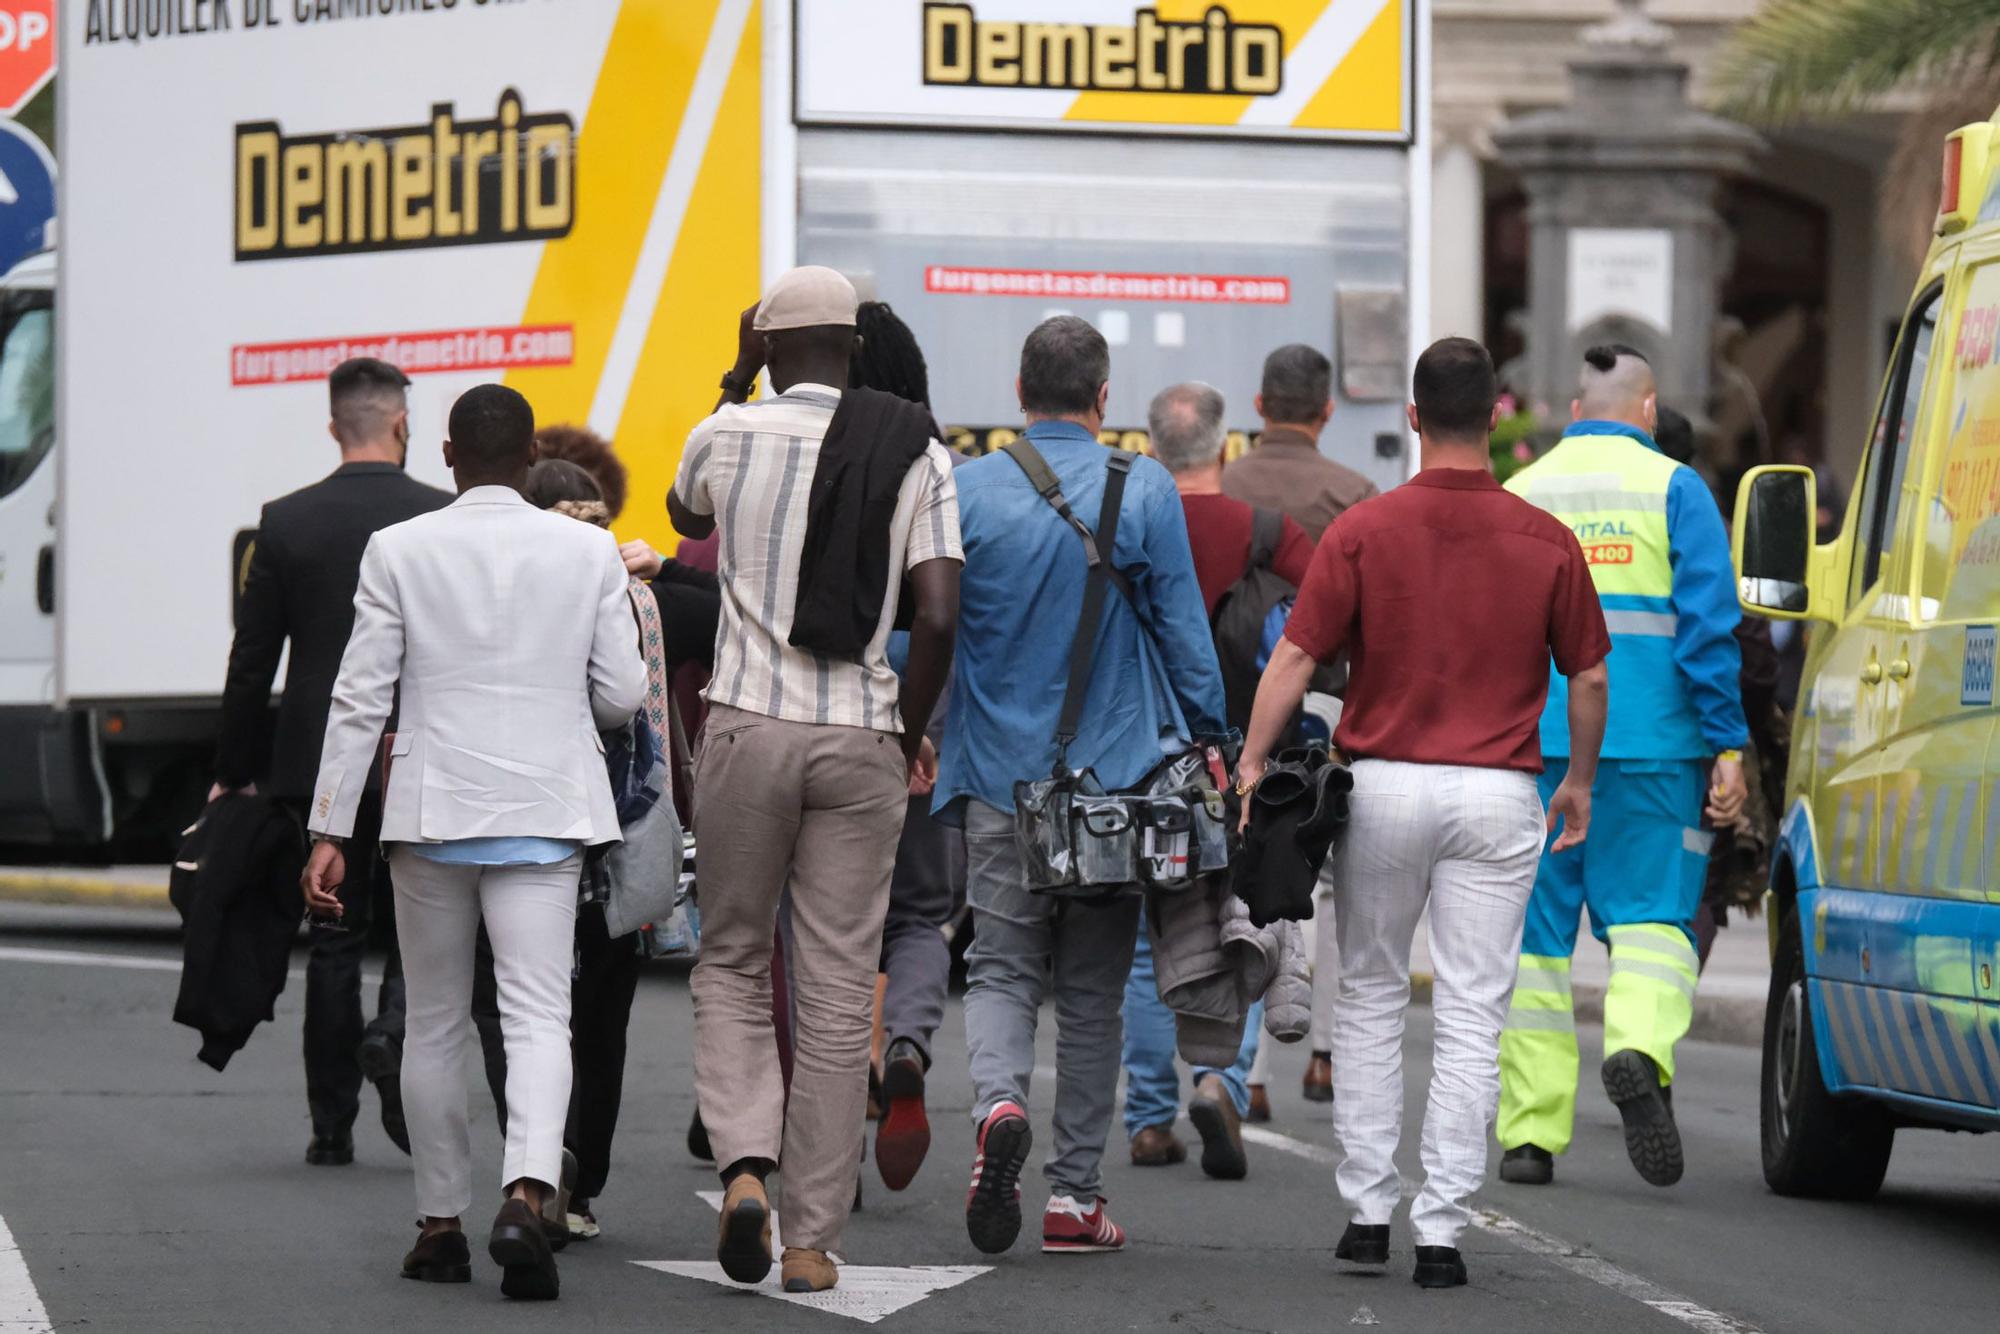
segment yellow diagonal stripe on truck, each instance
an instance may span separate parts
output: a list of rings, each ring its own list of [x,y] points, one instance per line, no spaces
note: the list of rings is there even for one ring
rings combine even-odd
[[[1086,91],[1079,94],[1064,114],[1068,120],[1138,123],[1166,121],[1176,124],[1234,125],[1254,100],[1251,96],[1123,91]],[[1353,3],[1357,0],[1274,0],[1256,7],[1255,22],[1275,25],[1282,31],[1286,57],[1331,3]],[[1213,0],[1162,0],[1154,7],[1160,19],[1187,23],[1205,18]]]
[[[504,381],[530,398],[540,423],[585,423],[673,143],[673,128],[681,121],[719,0],[676,0],[671,6],[652,0],[625,0],[616,19],[579,137],[578,212],[569,237],[546,244],[521,323],[574,325],[574,359],[569,366],[509,372]],[[629,460],[638,452],[629,448],[620,452]]]
[[[677,469],[687,434],[716,401],[718,376],[733,363],[738,314],[758,299],[760,251],[761,25],[754,5],[729,75],[615,433],[631,477],[629,516],[618,525],[621,537],[640,536],[671,552],[673,539],[665,518],[663,499]]]
[[[1335,123],[1349,130],[1391,132],[1404,128],[1404,81],[1408,74],[1403,57],[1403,16],[1401,4],[1386,4],[1292,123],[1306,129]]]

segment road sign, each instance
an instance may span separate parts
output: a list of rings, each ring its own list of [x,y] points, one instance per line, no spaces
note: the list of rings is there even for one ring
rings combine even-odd
[[[48,247],[48,225],[55,216],[56,202],[53,158],[34,135],[13,121],[0,120],[0,274],[22,259]]]
[[[53,19],[55,0],[0,0],[0,113],[13,114],[38,92],[54,74],[56,59],[56,39]]]

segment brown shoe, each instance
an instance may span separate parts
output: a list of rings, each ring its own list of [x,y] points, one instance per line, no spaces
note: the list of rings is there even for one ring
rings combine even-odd
[[[1314,1051],[1303,1079],[1302,1093],[1306,1101],[1324,1103],[1333,1101],[1332,1078],[1332,1066],[1329,1052]]]
[[[764,1186],[754,1173],[744,1172],[728,1182],[719,1221],[718,1261],[728,1277],[739,1283],[756,1284],[765,1278],[772,1264],[772,1245],[771,1208]]]
[[[423,1234],[403,1259],[401,1272],[404,1278],[433,1283],[470,1283],[471,1269],[469,1245],[463,1231],[454,1229]]]
[[[1203,1148],[1201,1160],[1202,1170],[1214,1179],[1239,1180],[1247,1175],[1247,1161],[1241,1135],[1241,1119],[1220,1076],[1208,1075],[1199,1082],[1195,1097],[1188,1103],[1188,1116],[1200,1135]]]
[[[1173,1133],[1169,1124],[1142,1128],[1130,1141],[1131,1162],[1135,1166],[1149,1167],[1173,1165],[1186,1161],[1185,1145]]]
[[[1249,1087],[1249,1105],[1245,1120],[1250,1123],[1256,1124],[1267,1123],[1272,1119],[1272,1115],[1266,1086],[1252,1083]]]
[[[789,1293],[807,1293],[823,1291],[834,1287],[838,1281],[838,1269],[825,1250],[787,1247],[784,1251],[781,1270],[782,1288]]]
[[[533,1300],[555,1300],[560,1292],[559,1274],[541,1215],[523,1200],[507,1199],[497,1213],[489,1240],[489,1256],[504,1270],[500,1290],[509,1298]]]

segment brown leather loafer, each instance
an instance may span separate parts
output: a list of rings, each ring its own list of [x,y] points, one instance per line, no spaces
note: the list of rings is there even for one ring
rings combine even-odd
[[[788,1247],[784,1250],[781,1271],[782,1288],[789,1293],[807,1293],[823,1291],[836,1286],[838,1279],[838,1269],[825,1250]]]
[[[489,1241],[489,1255],[503,1270],[501,1289],[506,1297],[529,1300],[555,1300],[559,1294],[559,1274],[540,1214],[523,1200],[509,1199],[501,1207],[495,1218]]]
[[[1302,1094],[1307,1101],[1321,1103],[1333,1101],[1332,1078],[1332,1066],[1329,1052],[1313,1052],[1303,1079]]]
[[[1208,1075],[1198,1083],[1196,1095],[1188,1104],[1188,1116],[1202,1139],[1201,1168],[1210,1177],[1223,1180],[1241,1180],[1247,1173],[1247,1160],[1241,1134],[1241,1119],[1220,1076]]]
[[[1248,1086],[1249,1096],[1249,1107],[1244,1119],[1253,1124],[1267,1123],[1273,1119],[1266,1086],[1261,1084],[1253,1084]]]
[[[463,1231],[451,1230],[423,1234],[404,1258],[401,1271],[403,1278],[434,1283],[470,1283],[471,1269],[469,1245]]]
[[[726,1275],[736,1282],[750,1284],[760,1283],[767,1275],[772,1263],[771,1209],[764,1185],[753,1173],[745,1172],[735,1177],[727,1186],[719,1223],[718,1260]]]
[[[1131,1163],[1136,1166],[1147,1167],[1173,1165],[1186,1161],[1185,1145],[1173,1134],[1169,1124],[1142,1128],[1130,1141]]]

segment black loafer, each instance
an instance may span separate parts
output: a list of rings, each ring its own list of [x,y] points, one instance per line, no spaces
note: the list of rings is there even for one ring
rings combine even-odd
[[[403,1278],[432,1283],[470,1283],[471,1267],[469,1245],[462,1231],[437,1231],[423,1235],[403,1259],[401,1272]]]
[[[524,1201],[509,1198],[499,1209],[489,1240],[489,1255],[503,1270],[501,1289],[506,1297],[530,1300],[554,1300],[559,1294],[559,1278],[555,1260],[540,1215]]]
[[[1551,1184],[1553,1177],[1553,1155],[1532,1143],[1505,1150],[1499,1168],[1499,1176],[1502,1181],[1515,1184],[1542,1185]]]
[[[1646,1054],[1630,1049],[1614,1053],[1604,1061],[1601,1072],[1605,1092],[1621,1114],[1628,1157],[1643,1179],[1652,1185],[1664,1187],[1677,1183],[1685,1172],[1682,1146],[1667,1093],[1659,1079],[1658,1066]]]
[[[1365,1225],[1349,1222],[1335,1250],[1336,1259],[1359,1265],[1380,1266],[1388,1262],[1390,1250],[1390,1225]]]
[[[365,1037],[357,1049],[357,1060],[364,1077],[374,1084],[381,1102],[381,1122],[385,1132],[398,1149],[408,1155],[411,1151],[400,1085],[401,1045],[385,1033],[374,1033]]]
[[[714,1155],[705,1125],[699,1107],[696,1107],[686,1134],[686,1147],[691,1157],[704,1162],[714,1162]]]
[[[1432,1289],[1448,1288],[1465,1285],[1468,1281],[1467,1271],[1459,1250],[1455,1247],[1418,1245],[1415,1249],[1416,1260],[1412,1280],[1421,1287]]]
[[[353,1162],[354,1150],[351,1135],[315,1135],[310,1142],[304,1159],[308,1165],[321,1166],[349,1165]]]

